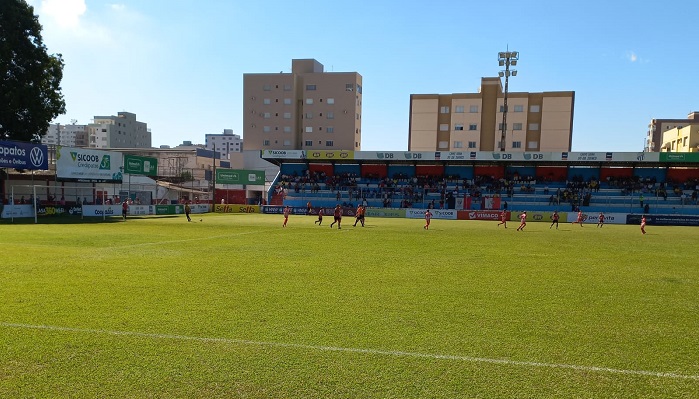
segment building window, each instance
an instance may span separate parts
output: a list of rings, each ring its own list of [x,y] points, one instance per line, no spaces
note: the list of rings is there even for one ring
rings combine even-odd
[[[327,134],[328,133],[334,133],[334,127],[330,126],[328,127],[326,127]]]
[[[463,144],[462,141],[454,141],[453,146],[453,148],[463,148]]]
[[[537,123],[530,123],[528,129],[531,130],[539,130],[539,124]]]
[[[284,98],[283,103],[286,105],[291,105],[292,103],[291,98]]]
[[[355,85],[357,86],[357,91],[360,95],[362,92],[362,86],[359,84]]]
[[[286,133],[290,133],[291,131],[291,127],[289,126],[285,126],[283,129],[284,132]]]
[[[269,132],[271,131],[271,127],[269,126],[263,126],[263,132]]]
[[[263,90],[266,91],[271,91],[271,86],[270,84],[266,84],[264,85],[263,86]]]
[[[327,104],[334,104],[334,98],[327,98]]]
[[[267,119],[271,118],[271,113],[267,113],[269,112],[265,113],[264,112],[263,116],[266,120]]]
[[[264,146],[268,146],[270,145],[270,141],[268,140],[264,140],[263,143]]]
[[[513,141],[512,144],[512,148],[521,148],[521,141]]]
[[[517,131],[518,130],[522,130],[523,128],[522,123],[513,123],[513,130]]]
[[[477,129],[477,124],[469,124],[469,131],[476,131]]]
[[[306,100],[306,104],[313,104],[313,99],[311,98],[307,98]]]
[[[530,108],[530,112],[535,113],[541,112],[540,111],[540,106],[538,105],[531,105]]]
[[[438,148],[441,149],[447,149],[448,147],[448,141],[440,141],[438,144]]]
[[[316,89],[316,85],[312,85],[308,84],[310,85],[306,85],[306,90],[309,91],[315,91]]]
[[[522,106],[524,105],[514,105],[514,112],[523,112],[524,107]]]
[[[464,106],[456,106],[455,109],[455,113],[464,113]]]
[[[290,91],[292,90],[292,86],[290,84],[286,84],[283,86],[283,90],[286,91]]]
[[[468,144],[468,148],[472,149],[475,148],[476,148],[476,142],[474,141],[469,141]]]
[[[312,112],[309,112],[305,113],[305,118],[307,119],[311,119],[313,118],[313,114]]]
[[[334,119],[334,112],[328,112],[326,115],[327,119]]]
[[[349,83],[347,84],[346,85],[346,91],[353,91],[354,89],[354,85],[353,83]]]
[[[305,142],[305,146],[309,147],[313,145],[313,141],[311,140],[306,140]]]
[[[263,98],[263,104],[267,105],[271,104],[271,100],[269,98],[265,98],[264,100]]]
[[[504,105],[500,105],[499,108],[499,112],[502,113],[504,112],[505,107]]]
[[[500,123],[498,125],[498,131],[502,132],[503,130],[503,125],[504,124]],[[504,129],[506,132],[507,128],[505,124],[505,129]]]
[[[329,147],[330,147],[334,146],[334,142],[331,140],[327,140],[325,145]]]
[[[531,141],[527,143],[529,149],[536,149],[538,146],[538,142],[536,141]]]
[[[439,130],[442,131],[449,131],[449,125],[447,124],[440,124],[439,126]]]
[[[480,112],[478,110],[478,106],[476,105],[471,105],[469,108],[469,112],[472,113],[476,113]]]
[[[307,126],[306,128],[305,126],[305,132],[307,133],[311,133],[313,132],[313,128],[311,126]]]
[[[290,112],[286,112],[283,114],[283,118],[286,119],[291,119],[291,114]]]
[[[447,114],[451,111],[450,110],[449,106],[441,106],[440,109],[440,113],[443,114]]]
[[[464,129],[464,128],[463,124],[455,124],[455,126],[454,130],[457,131],[463,131]]]
[[[291,141],[289,140],[284,140],[283,145],[285,146],[289,146],[291,145]]]

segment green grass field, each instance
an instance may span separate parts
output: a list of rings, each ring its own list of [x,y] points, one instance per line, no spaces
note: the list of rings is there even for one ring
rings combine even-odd
[[[423,220],[369,218],[365,228],[353,227],[349,217],[341,230],[313,225],[316,217],[292,216],[284,229],[281,215],[206,215],[189,224],[183,217],[148,217],[103,223],[0,224],[2,263],[0,274],[0,397],[18,398],[512,398],[699,398],[699,264],[695,250],[699,237],[697,228],[648,226],[644,237],[637,226],[607,225],[601,229],[561,223],[560,231],[550,230],[547,223],[530,223],[524,232],[515,232],[515,222],[506,230],[492,222],[433,220],[430,231],[423,230]]]

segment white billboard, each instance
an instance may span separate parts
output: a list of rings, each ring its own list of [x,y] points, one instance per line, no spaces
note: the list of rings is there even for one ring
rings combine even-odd
[[[57,170],[56,174],[59,181],[101,182],[122,183],[123,161],[123,157],[122,153],[79,148],[66,147],[58,146],[56,150],[56,166]]]

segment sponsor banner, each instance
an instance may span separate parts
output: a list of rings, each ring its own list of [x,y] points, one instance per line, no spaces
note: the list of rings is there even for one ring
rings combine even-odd
[[[283,214],[285,206],[277,205],[272,205],[270,206],[262,206],[262,212],[266,214]],[[290,207],[291,213],[293,215],[306,215],[306,207]],[[328,214],[328,210],[333,208],[325,208],[324,210],[326,217]],[[329,214],[332,216],[332,213]]]
[[[82,206],[51,205],[44,206],[42,205],[37,208],[37,216],[60,216],[64,215],[73,216],[78,216],[82,215]]]
[[[130,215],[154,215],[155,213],[155,206],[149,205],[130,205],[127,214]],[[121,209],[118,214],[121,215]]]
[[[347,151],[325,150],[306,150],[306,159],[324,159],[328,160],[341,159],[354,159],[354,151]]]
[[[646,215],[646,221],[648,225],[671,226],[699,226],[699,216],[691,215]],[[641,214],[630,214],[626,216],[626,224],[640,225],[642,216]]]
[[[183,205],[177,204],[179,205],[156,205],[155,208],[155,214],[158,215],[184,214],[184,205]]]
[[[13,218],[34,217],[34,209],[32,205],[22,204],[24,205],[4,205],[2,209],[1,218]]]
[[[121,216],[121,204],[114,204],[110,205],[82,205],[82,215],[85,217],[91,217],[114,216]]]
[[[302,159],[306,158],[306,151],[302,150],[261,150],[261,158],[270,158],[293,159]]]
[[[457,219],[462,220],[484,220],[499,221],[501,213],[500,211],[486,210],[481,211],[457,211]],[[508,214],[509,219],[509,211]]]
[[[143,157],[131,155],[124,155],[124,173],[131,174],[153,176],[157,176],[157,158],[147,157]]]
[[[605,224],[626,224],[627,214],[625,213],[604,213],[605,218],[604,220]],[[597,224],[599,220],[599,212],[583,212],[583,223],[588,224]],[[558,214],[561,216],[560,221],[563,222],[564,220],[564,214],[565,216],[565,221],[571,223],[577,221],[577,212],[562,212]],[[639,222],[640,224],[640,217]]]
[[[0,141],[0,168],[10,168],[30,170],[48,170],[48,150],[46,145],[19,142],[5,141]]]
[[[447,219],[456,220],[458,211],[454,209],[430,209],[433,219]],[[409,208],[405,210],[406,214],[406,218],[424,218],[427,209],[415,209]]]
[[[354,154],[354,159],[371,160],[376,160],[389,161],[394,160],[398,161],[415,160],[435,160],[435,152],[421,152],[399,151],[356,151]]]
[[[216,184],[243,184],[264,185],[265,181],[265,171],[234,169],[228,169],[218,168],[216,171]]]
[[[379,208],[367,208],[365,214],[366,217],[376,217],[397,218],[405,218],[406,214],[405,209],[380,208]]]
[[[217,213],[260,213],[260,206],[254,205],[232,204],[218,204],[214,206],[214,212]]]
[[[190,209],[192,214],[199,214],[206,213],[210,212],[210,205],[208,204],[190,204]],[[183,210],[184,212],[184,207]]]
[[[666,152],[657,153],[655,154],[659,154],[660,161],[669,162],[699,162],[699,153],[682,153]]]
[[[111,152],[78,148],[64,147],[58,146],[56,149],[56,176],[59,181],[99,182],[103,182],[122,183],[123,155],[117,152]]]

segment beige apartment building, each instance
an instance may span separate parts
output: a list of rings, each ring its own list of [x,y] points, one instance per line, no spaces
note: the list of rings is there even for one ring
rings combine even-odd
[[[660,152],[699,152],[699,123],[695,123],[679,127],[672,128],[663,132],[662,139],[663,144],[660,147]]]
[[[146,123],[137,120],[136,114],[128,112],[118,112],[117,116],[94,116],[93,122],[87,126],[88,130],[89,147],[98,149],[111,148],[151,148],[151,132],[148,128]]]
[[[699,125],[699,112],[690,112],[686,119],[652,119],[648,126],[648,131],[646,136],[644,152],[656,152],[669,151],[665,148],[665,144],[669,142],[665,140],[665,133],[671,130],[678,129],[682,129],[687,126],[692,125]]]
[[[356,72],[325,72],[323,65],[314,59],[293,59],[291,73],[252,73],[243,75],[244,111],[243,122],[244,126],[243,137],[246,150],[262,150],[266,149],[285,150],[361,150],[362,76]]]
[[[410,100],[409,151],[500,151],[504,102],[504,91],[500,78],[483,77],[481,81],[481,87],[479,93],[429,94],[412,94]],[[508,92],[508,106],[505,141],[505,151],[571,151],[575,92],[571,91],[537,93]]]

